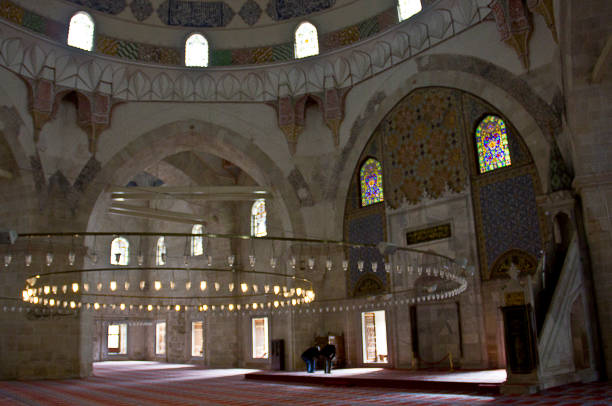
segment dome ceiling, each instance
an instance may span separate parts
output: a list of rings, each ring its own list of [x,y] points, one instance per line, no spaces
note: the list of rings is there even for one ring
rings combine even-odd
[[[228,0],[224,1],[204,0],[64,0],[71,3],[124,19],[151,24],[183,27],[214,28],[264,25],[325,11],[351,2],[350,0]]]

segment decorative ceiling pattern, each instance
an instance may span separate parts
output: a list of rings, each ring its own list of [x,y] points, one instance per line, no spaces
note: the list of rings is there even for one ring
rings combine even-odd
[[[168,69],[164,66],[135,64],[125,60],[98,57],[95,53],[77,52],[63,45],[66,39],[66,25],[48,19],[17,6],[8,0],[1,0],[0,14],[2,30],[0,34],[0,66],[27,79],[48,81],[57,89],[75,89],[109,96],[116,100],[167,100],[191,102],[210,101],[276,101],[282,95],[291,97],[333,89],[341,89],[356,85],[423,52],[441,42],[468,29],[484,20],[488,14],[479,10],[474,0],[440,0],[420,17],[418,23],[409,21],[399,24],[376,37],[376,41],[365,41],[329,54],[287,63],[252,67],[238,70],[213,69]],[[55,41],[43,42],[20,27],[48,36]],[[148,44],[152,56],[168,54]],[[163,51],[173,50],[179,56],[183,53],[177,48],[162,48]],[[128,46],[125,53],[132,52]]]
[[[270,0],[266,9],[266,13],[275,21],[285,20],[293,18],[305,16],[310,14],[328,9],[334,6],[337,0]]]
[[[237,13],[248,26],[252,26],[258,23],[263,13],[262,6],[256,0],[245,0],[237,7],[234,1],[234,9],[227,3],[222,1],[188,0],[132,0],[129,4],[129,9],[133,18],[140,23],[153,15],[154,8],[161,23],[171,26],[194,27],[205,27],[209,28],[226,27],[234,18]],[[330,9],[335,5],[336,0],[270,0],[264,5],[267,15],[274,21],[282,21],[305,16]],[[106,14],[115,15],[123,13],[128,7],[128,0],[67,0],[75,4]],[[128,17],[128,14],[121,17]]]

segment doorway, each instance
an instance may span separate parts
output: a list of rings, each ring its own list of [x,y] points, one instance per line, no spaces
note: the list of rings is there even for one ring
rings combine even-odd
[[[363,359],[364,363],[388,363],[387,336],[386,322],[385,315],[385,310],[380,311],[362,312],[362,332],[363,354]]]

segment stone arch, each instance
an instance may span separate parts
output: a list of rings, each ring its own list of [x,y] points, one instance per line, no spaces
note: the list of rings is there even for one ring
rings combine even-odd
[[[277,197],[273,204],[279,204],[278,211],[281,215],[281,223],[284,230],[295,235],[305,235],[304,221],[299,210],[302,204],[299,197],[299,190],[281,170],[261,149],[250,140],[224,127],[197,120],[185,120],[165,124],[136,138],[108,160],[89,184],[80,203],[76,223],[87,229],[93,221],[92,214],[99,211],[94,209],[107,184],[120,184],[134,174],[166,156],[189,150],[200,150],[220,157],[237,164],[259,184],[270,188]]]
[[[364,296],[381,294],[385,292],[385,287],[383,283],[379,278],[372,274],[369,273],[362,276],[357,282],[353,291],[353,296],[356,297]]]
[[[546,124],[532,115],[532,108],[527,101],[517,95],[512,94],[498,83],[487,78],[484,73],[455,70],[422,70],[407,77],[401,75],[406,73],[398,69],[394,74],[400,76],[394,80],[393,76],[386,80],[400,84],[392,94],[385,94],[382,85],[371,93],[373,98],[364,102],[365,107],[357,118],[343,147],[343,158],[336,169],[338,183],[334,184],[333,195],[335,207],[342,208],[349,189],[351,176],[367,143],[377,127],[387,114],[405,97],[417,89],[429,87],[443,87],[455,89],[476,95],[498,110],[514,125],[534,160],[542,193],[550,190],[549,169],[549,161],[552,137],[547,131],[552,131],[552,128],[542,129]],[[530,98],[545,104],[532,90],[525,85]],[[469,58],[472,62],[501,69],[490,63],[474,58]],[[511,82],[522,81],[510,72],[503,70]],[[345,214],[341,211],[336,219],[338,229],[340,229]],[[545,113],[550,115],[548,122],[556,122],[550,111]],[[451,57],[447,55],[436,55],[444,57]],[[552,123],[548,127],[555,127]]]

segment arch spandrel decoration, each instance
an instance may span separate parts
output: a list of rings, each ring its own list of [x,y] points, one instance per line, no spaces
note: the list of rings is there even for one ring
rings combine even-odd
[[[508,142],[507,127],[504,121],[500,117],[493,115],[487,115],[479,124],[475,132],[475,140],[478,157],[479,171],[481,174],[512,165],[509,146]]]
[[[362,276],[357,282],[353,291],[353,296],[356,297],[380,294],[386,292],[385,286],[379,278],[374,275],[369,273]]]
[[[502,254],[495,262],[492,267],[490,278],[493,279],[506,278],[510,277],[508,273],[513,266],[519,270],[521,274],[534,274],[537,268],[537,259],[532,255],[524,251],[513,249],[514,250],[509,250]]]
[[[363,207],[382,202],[384,201],[383,178],[383,172],[381,163],[373,158],[369,158],[362,164],[360,171],[360,176],[361,206]]]

